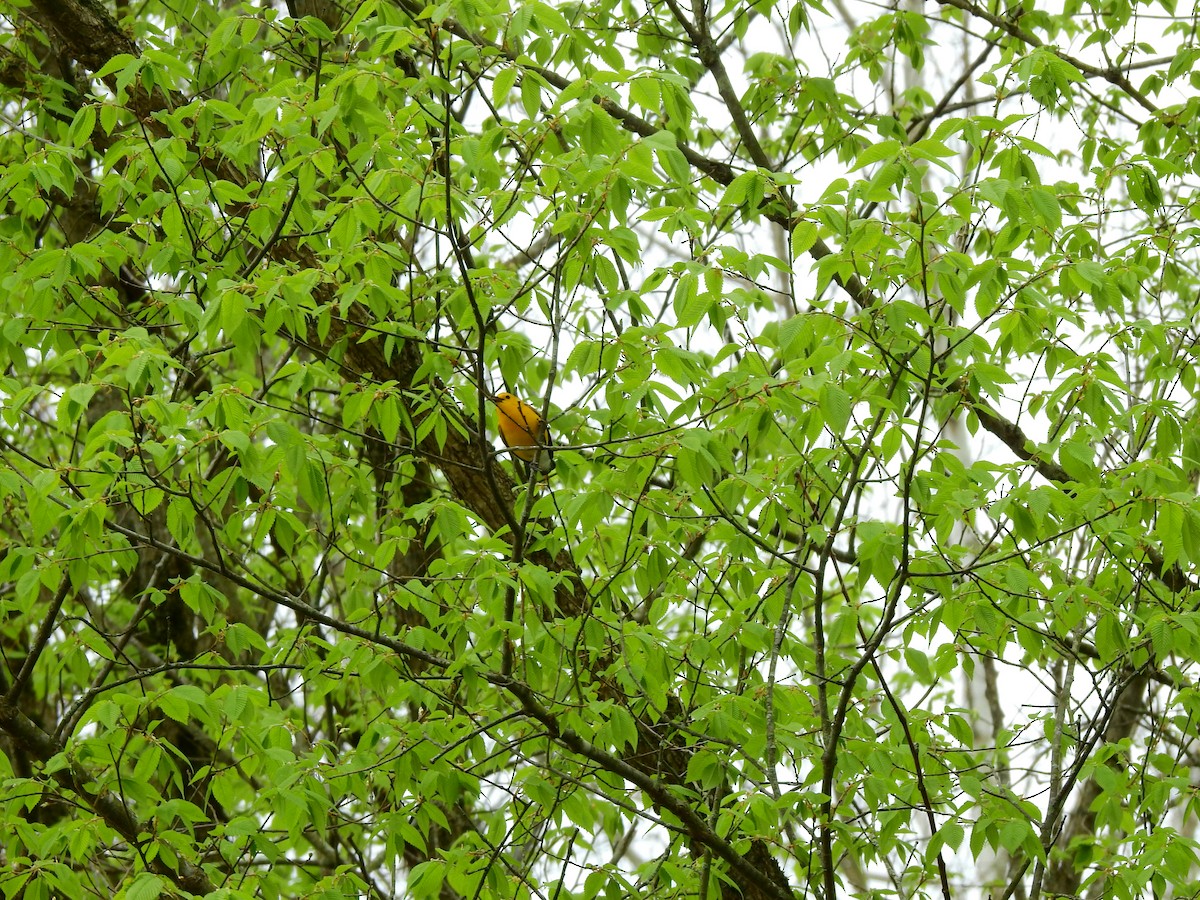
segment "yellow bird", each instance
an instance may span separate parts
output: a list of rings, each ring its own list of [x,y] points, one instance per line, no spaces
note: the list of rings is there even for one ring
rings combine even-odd
[[[507,447],[520,459],[527,463],[535,465],[542,474],[551,472],[554,465],[548,428],[534,408],[508,392],[503,392],[491,398],[497,409],[500,434]]]

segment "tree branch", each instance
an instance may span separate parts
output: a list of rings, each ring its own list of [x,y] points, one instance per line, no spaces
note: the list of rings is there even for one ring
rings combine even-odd
[[[1062,51],[1055,47],[1044,48],[1059,58],[1073,66],[1083,74],[1104,79],[1123,91],[1142,107],[1156,116],[1161,115],[1161,111],[1148,98],[1135,88],[1126,76],[1118,69],[1114,67],[1101,68],[1087,63]],[[1038,37],[1020,28],[1015,19],[999,16],[981,8],[969,0],[937,0],[940,4],[956,8],[985,21],[1020,41],[1035,48],[1043,48],[1044,44]]]
[[[155,841],[153,825],[149,822],[141,822],[131,813],[121,799],[108,790],[94,792],[87,787],[94,779],[73,762],[68,761],[68,766],[54,770],[53,777],[63,786],[85,800],[105,822],[133,846],[143,846],[148,840]],[[13,737],[19,746],[32,756],[47,764],[65,749],[6,698],[0,701],[0,728]],[[181,890],[200,896],[214,890],[203,870],[184,859],[177,853],[151,855],[148,865],[151,870],[170,879]],[[171,857],[177,859],[177,869],[170,868],[164,860]]]

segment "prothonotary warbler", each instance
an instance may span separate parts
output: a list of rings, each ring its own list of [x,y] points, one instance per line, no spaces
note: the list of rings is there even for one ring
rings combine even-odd
[[[497,409],[500,434],[504,442],[514,455],[525,462],[536,466],[541,473],[549,473],[554,467],[548,428],[534,408],[508,392],[503,392],[491,398]]]

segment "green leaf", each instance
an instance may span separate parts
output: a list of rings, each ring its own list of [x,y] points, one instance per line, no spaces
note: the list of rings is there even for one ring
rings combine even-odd
[[[827,383],[821,386],[820,392],[819,407],[828,425],[835,435],[840,435],[844,432],[849,422],[851,413],[851,403],[849,395],[840,387],[831,383]]]
[[[144,872],[136,876],[134,880],[129,886],[125,894],[126,900],[154,900],[162,894],[167,885],[165,880],[159,876]]]
[[[902,146],[898,140],[887,140],[872,144],[857,156],[854,169],[857,170],[886,160],[890,161],[896,159],[900,154]]]

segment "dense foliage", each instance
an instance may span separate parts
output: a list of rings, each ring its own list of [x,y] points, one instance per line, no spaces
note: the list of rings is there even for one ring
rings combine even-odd
[[[0,164],[0,500],[0,884],[5,896],[716,898],[1194,896],[1199,887],[1193,799],[1200,758],[1197,424],[1197,20],[1168,3],[936,4],[506,0],[240,3],[2,0]],[[547,417],[558,449],[553,474],[530,473],[498,443],[492,396],[509,389]]]

